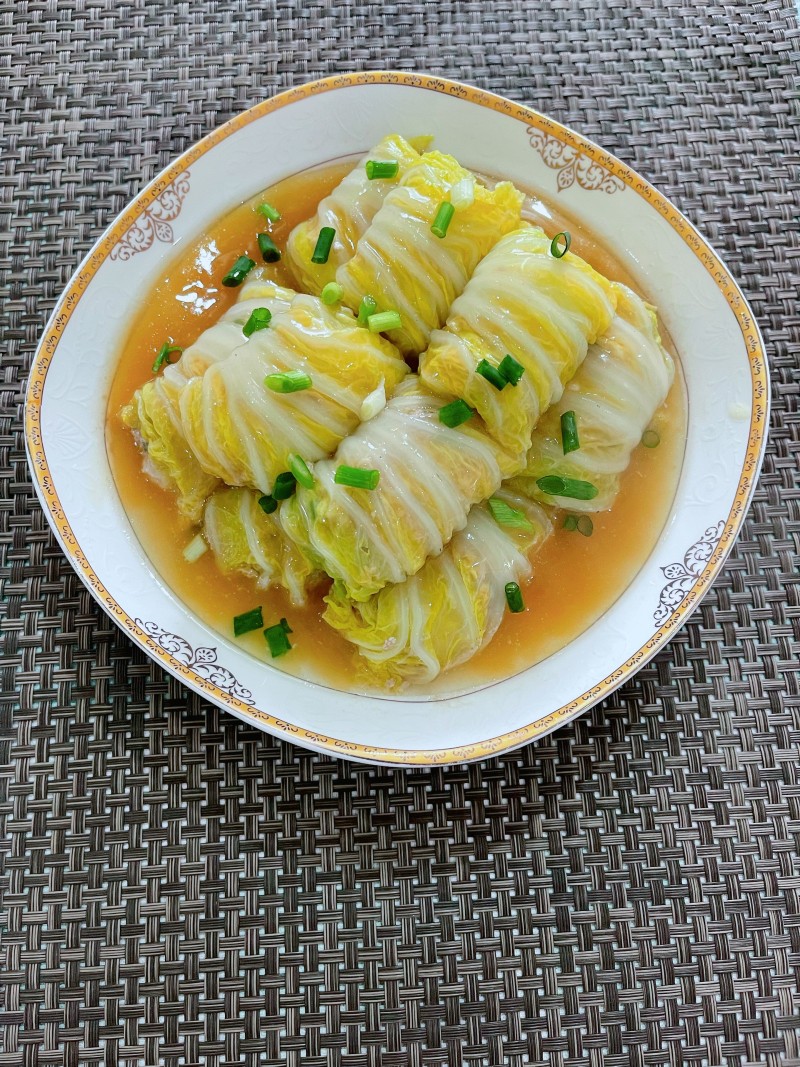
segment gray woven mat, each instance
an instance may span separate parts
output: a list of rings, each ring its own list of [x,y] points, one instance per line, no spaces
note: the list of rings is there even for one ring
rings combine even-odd
[[[148,1064],[475,1065],[727,1065],[800,1063],[800,753],[798,677],[798,262],[798,40],[789,3],[693,3],[683,0],[363,4],[126,0],[1,0],[4,145],[0,169],[4,333],[0,419],[0,550],[5,581],[3,673],[5,792],[0,791],[3,922],[0,979],[0,1065]],[[344,70],[385,67],[439,71],[531,103],[607,146],[666,191],[716,244],[741,282],[765,330],[774,380],[774,420],[769,456],[744,535],[702,609],[657,660],[591,714],[537,745],[479,766],[411,772],[365,769],[304,753],[256,732],[189,695],[136,650],[95,606],[56,548],[27,478],[20,424],[19,392],[44,319],[80,257],[126,200],[175,154],[237,111],[293,83]]]

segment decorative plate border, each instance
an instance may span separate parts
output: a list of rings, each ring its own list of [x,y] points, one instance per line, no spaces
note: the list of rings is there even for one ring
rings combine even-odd
[[[564,126],[520,104],[467,85],[427,75],[385,71],[337,75],[288,90],[237,115],[182,154],[144,189],[100,238],[76,272],[51,315],[31,369],[25,405],[26,446],[37,492],[58,539],[75,570],[104,609],[149,655],[195,691],[242,718],[287,739],[326,753],[374,763],[405,765],[436,765],[479,760],[520,746],[563,725],[608,695],[653,657],[695,609],[721,567],[735,540],[754,490],[766,441],[769,401],[769,377],[763,342],[749,307],[724,265],[689,221],[647,181],[608,152]],[[748,446],[734,502],[708,559],[681,600],[646,643],[619,668],[581,696],[534,723],[468,746],[430,750],[405,750],[357,744],[303,729],[258,709],[169,652],[110,596],[77,542],[53,484],[41,437],[41,406],[46,374],[69,318],[98,268],[136,223],[160,209],[153,206],[195,162],[217,144],[260,117],[314,95],[366,83],[406,85],[459,98],[513,118],[567,146],[645,199],[668,223],[707,269],[739,322],[749,359],[753,400]]]
[[[625,190],[625,184],[616,176],[607,172],[604,167],[573,146],[563,143],[558,137],[551,135],[536,127],[531,126],[527,129],[531,146],[536,149],[546,166],[557,171],[557,189],[559,193],[577,183],[582,188],[588,191],[598,190],[609,194]]]
[[[653,616],[655,625],[659,626],[666,621],[688,593],[697,579],[702,573],[706,564],[713,554],[724,530],[724,522],[722,521],[707,529],[704,533],[686,552],[682,563],[675,563],[660,568],[668,581],[661,592],[658,606]]]
[[[217,649],[212,647],[194,647],[181,636],[164,630],[157,622],[144,622],[138,618],[133,621],[164,651],[201,677],[207,680],[224,692],[251,707],[255,705],[255,700],[250,690],[240,684],[232,672],[217,661]]]
[[[155,242],[170,243],[173,239],[173,232],[171,224],[180,214],[183,203],[190,189],[190,173],[186,171],[176,177],[131,225],[119,242],[111,249],[110,260],[126,261],[140,252],[147,251]]]

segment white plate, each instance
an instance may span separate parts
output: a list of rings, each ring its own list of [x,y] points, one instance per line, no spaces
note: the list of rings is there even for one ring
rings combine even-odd
[[[151,656],[190,687],[245,720],[308,747],[369,762],[409,764],[464,762],[513,748],[554,728],[606,696],[653,656],[685,621],[717,574],[742,524],[765,446],[769,390],[762,342],[748,305],[718,257],[674,206],[620,161],[561,125],[513,102],[443,79],[400,73],[363,73],[330,78],[282,94],[236,117],[182,155],[147,187],[108,228],[73,277],[49,321],[32,368],[26,402],[26,439],[31,467],[42,504],[66,555],[100,604]],[[137,303],[173,256],[174,246],[192,239],[236,205],[288,175],[337,157],[363,152],[389,130],[404,133],[431,132],[440,146],[477,171],[497,173],[554,199],[610,245],[647,294],[653,294],[680,356],[689,398],[688,440],[672,514],[652,554],[630,586],[598,621],[564,649],[520,674],[477,692],[429,702],[386,700],[342,693],[291,677],[255,659],[196,619],[163,584],[139,545],[118,497],[106,456],[104,422],[110,382]]]

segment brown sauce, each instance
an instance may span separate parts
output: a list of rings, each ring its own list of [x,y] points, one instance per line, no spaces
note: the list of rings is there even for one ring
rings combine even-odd
[[[222,634],[232,638],[231,619],[261,603],[266,625],[287,616],[293,628],[291,652],[272,662],[260,630],[238,640],[255,655],[288,672],[340,689],[352,689],[354,648],[321,620],[323,589],[303,609],[291,605],[282,590],[258,590],[250,578],[220,574],[210,551],[190,565],[182,554],[195,532],[177,512],[172,494],[160,488],[143,473],[141,453],[118,414],[137,388],[150,378],[154,354],[166,339],[186,348],[235,301],[237,291],[217,284],[239,255],[246,254],[261,263],[255,236],[264,225],[253,209],[264,198],[279,208],[283,217],[270,231],[280,248],[294,225],[313,214],[320,199],[339,182],[353,164],[346,161],[288,178],[225,216],[199,239],[178,252],[167,271],[146,295],[123,349],[110,392],[106,436],[109,458],[119,494],[138,539],[163,580],[197,617]],[[683,456],[686,414],[685,392],[679,372],[669,397],[652,422],[662,441],[656,449],[637,448],[612,511],[593,516],[594,532],[591,537],[557,529],[534,558],[534,576],[524,590],[527,612],[507,616],[488,647],[466,664],[447,673],[424,691],[406,690],[404,697],[449,693],[482,686],[512,675],[560,649],[599,618],[626,588],[652,550],[669,513]],[[581,226],[550,203],[534,200],[531,208],[549,234],[568,228],[572,235],[572,249],[608,277],[637,288],[618,261]],[[269,268],[276,280],[293,285],[281,263]]]

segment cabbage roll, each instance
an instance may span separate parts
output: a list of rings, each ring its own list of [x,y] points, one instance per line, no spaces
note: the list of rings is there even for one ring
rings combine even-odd
[[[513,530],[496,524],[485,504],[472,507],[466,529],[456,534],[441,555],[429,560],[417,574],[398,585],[389,585],[362,604],[350,599],[341,583],[336,582],[327,600],[325,620],[356,646],[362,658],[360,673],[375,683],[390,687],[404,681],[429,682],[440,672],[465,661],[490,640],[502,620],[505,607],[504,588],[506,581],[524,582],[532,573],[528,562],[561,519],[557,504],[573,513],[612,508],[625,469],[646,428],[666,398],[674,377],[674,363],[660,341],[655,310],[623,285],[614,284],[618,311],[605,334],[595,343],[558,404],[544,416],[534,432],[525,475],[508,480],[494,496],[526,514],[534,530]],[[588,501],[542,493],[535,480],[546,475],[556,475],[591,482],[600,492]],[[560,420],[562,412],[575,411],[580,448],[564,456]],[[526,498],[545,505],[533,513],[524,502]]]
[[[335,189],[321,201],[314,216],[296,226],[289,235],[285,250],[285,258],[301,288],[318,296],[326,283],[334,280],[337,268],[353,256],[358,241],[383,203],[387,194],[400,180],[408,169],[420,160],[420,153],[430,141],[429,136],[407,140],[395,134],[386,137],[365,155]],[[332,227],[337,233],[326,264],[314,264],[311,259],[319,233],[323,227]],[[391,178],[368,179],[365,168],[368,159],[399,163],[398,174]]]
[[[361,657],[359,674],[371,684],[391,688],[405,682],[423,683],[432,681],[441,672],[467,661],[492,639],[507,610],[504,585],[509,582],[524,583],[531,575],[529,556],[548,536],[552,526],[545,510],[529,500],[502,489],[494,496],[524,514],[530,524],[528,528],[514,529],[498,525],[486,503],[472,507],[466,527],[456,533],[442,554],[428,560],[416,574],[399,584],[388,585],[361,604],[349,599],[341,583],[334,583],[323,618],[357,648]]]
[[[588,356],[566,389],[560,402],[545,415],[534,432],[523,475],[512,482],[519,490],[542,502],[561,505],[574,512],[596,512],[610,508],[619,489],[620,477],[654,414],[666,398],[673,381],[675,370],[673,360],[661,343],[655,309],[623,285],[615,284],[617,313],[604,335],[590,348]],[[593,499],[585,500],[544,494],[537,484],[537,478],[554,475],[591,483],[599,491]],[[564,455],[560,421],[562,413],[574,411],[580,448]]]
[[[394,310],[400,313],[402,326],[386,333],[405,355],[417,355],[426,348],[431,331],[443,325],[452,301],[462,291],[478,263],[503,235],[519,226],[523,196],[510,182],[499,182],[491,191],[476,180],[472,204],[456,208],[444,238],[434,236],[431,227],[441,203],[450,199],[451,189],[456,183],[473,180],[473,176],[452,157],[435,151],[427,152],[420,163],[407,171],[396,187],[391,190],[358,244],[354,256],[336,271],[336,279],[344,288],[344,302],[356,310],[364,296],[373,296],[380,311]]]
[[[275,514],[266,514],[258,504],[259,494],[249,489],[237,488],[220,488],[209,497],[204,510],[204,535],[223,573],[239,572],[252,577],[261,589],[277,584],[287,590],[293,603],[300,604],[305,602],[307,590],[320,576],[283,531]]]
[[[510,450],[527,449],[533,429],[542,413],[561,397],[565,383],[574,375],[592,343],[608,328],[615,310],[615,287],[578,256],[568,251],[561,259],[550,254],[550,241],[540,229],[527,225],[504,237],[477,267],[469,283],[450,308],[445,328],[432,332],[430,345],[420,362],[420,378],[434,392],[450,399],[461,398],[477,410],[499,443]],[[476,370],[482,359],[496,368],[508,354],[525,370],[517,384],[508,384],[499,389]]]
[[[224,312],[220,319],[200,335],[194,343],[186,348],[181,357],[140,388],[120,414],[124,422],[136,433],[144,451],[144,470],[156,483],[177,493],[179,510],[193,522],[200,521],[203,502],[217,483],[217,479],[202,468],[186,441],[180,415],[180,398],[189,378],[203,373],[211,364],[222,362],[247,341],[242,331],[253,310],[265,306],[275,315],[288,309],[296,293],[254,272],[254,276],[242,285],[238,301]]]
[[[317,297],[301,294],[294,299],[289,310],[273,317],[269,327],[258,331],[227,360],[214,364],[201,377],[193,378],[182,392],[180,403],[182,426],[189,447],[206,473],[231,485],[249,486],[270,494],[276,476],[287,470],[291,453],[310,463],[334,452],[339,442],[359,425],[363,401],[382,385],[388,396],[408,371],[397,350],[385,338],[359,326],[350,310],[326,307]],[[264,383],[267,375],[300,372],[311,378],[311,387],[291,392],[274,391]]]
[[[334,459],[314,464],[314,488],[300,488],[281,508],[281,523],[309,559],[343,585],[349,597],[363,601],[389,582],[400,582],[420,569],[428,557],[439,553],[455,531],[464,527],[469,507],[495,493],[503,477],[518,469],[523,457],[506,455],[481,428],[477,418],[453,430],[439,420],[442,401],[428,393],[412,375],[383,410],[340,444]],[[334,481],[340,466],[380,472],[375,489],[355,488]]]

